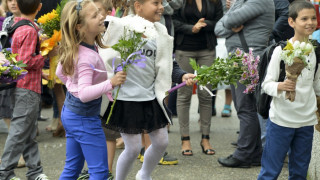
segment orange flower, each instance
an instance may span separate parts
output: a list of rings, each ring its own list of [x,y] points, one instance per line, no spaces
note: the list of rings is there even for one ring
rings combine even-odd
[[[42,42],[40,46],[41,55],[44,56],[48,54],[57,44],[61,39],[61,31],[58,31],[54,30],[54,33],[51,38],[48,39]]]

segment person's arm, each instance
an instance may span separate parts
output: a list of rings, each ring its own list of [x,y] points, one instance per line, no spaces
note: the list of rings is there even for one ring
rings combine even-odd
[[[217,3],[211,3],[208,5],[213,5],[214,7],[214,19],[212,20],[205,19],[205,23],[207,24],[206,26],[202,28],[205,31],[214,31],[215,29],[216,24],[223,16],[223,8],[222,4],[220,0],[218,0]]]
[[[184,34],[188,34],[190,35],[195,34],[192,31],[192,29],[194,25],[185,23],[182,17],[181,18],[181,13],[180,11],[182,10],[177,10],[179,11],[175,11],[172,17],[175,30],[175,32]]]
[[[38,40],[38,35],[36,31],[35,31],[33,27],[28,27],[30,28],[25,28],[24,31],[20,31],[15,33],[13,39],[12,45],[12,49],[18,49],[18,53],[17,51],[18,56],[15,58],[19,61],[21,60],[28,66],[24,69],[28,70],[33,69],[40,69],[44,66],[44,62],[45,58],[39,54],[35,56],[37,42]]]
[[[80,57],[77,65],[78,71],[78,95],[80,100],[85,103],[101,97],[101,95],[105,94],[107,92],[112,90],[113,88],[111,83],[110,80],[107,80],[97,84],[93,84],[93,78],[94,70],[90,67],[90,62],[94,62],[89,60],[88,59],[96,59],[96,57],[92,56],[90,57],[86,57],[87,59],[84,59]]]
[[[224,38],[227,38],[233,35],[235,33],[230,29],[226,29],[228,28],[224,27],[223,23],[223,19],[226,18],[227,14],[223,16],[216,24],[214,31],[216,36]]]
[[[164,10],[162,14],[163,15],[173,15],[174,11],[174,9],[172,8],[167,0],[163,0],[162,2],[163,8],[164,6]]]
[[[189,86],[190,86],[196,83],[196,82],[197,81],[193,80],[196,76],[194,74],[188,73],[181,69],[177,62],[175,61],[173,61],[173,66],[172,77],[172,81],[176,83],[179,83],[186,82],[186,85]]]
[[[318,69],[315,75],[315,77],[313,83],[313,88],[315,92],[316,95],[319,96],[320,96],[320,72],[319,67],[320,69],[320,64],[318,64]]]
[[[286,36],[284,37],[281,36],[288,31],[288,28],[292,28],[288,25],[288,9],[290,4],[289,3],[287,0],[283,1],[284,0],[275,0],[275,9],[276,17],[278,17],[275,22],[271,36],[270,40],[271,39],[275,39],[277,41],[284,40]]]
[[[124,82],[126,78],[126,73],[122,71],[116,73],[112,78],[97,84],[93,84],[93,77],[94,71],[90,64],[95,61],[91,61],[96,59],[97,57],[93,56],[89,57],[90,56],[84,58],[87,58],[85,59],[79,58],[78,65],[77,63],[78,71],[78,95],[80,100],[85,103],[91,101],[100,97],[104,94],[105,94],[109,91],[113,90],[114,87],[124,83]]]
[[[282,51],[281,46],[279,46],[274,49],[274,50],[270,61],[267,69],[267,73],[265,78],[262,84],[262,88],[264,91],[266,93],[271,96],[276,97],[280,97],[282,91],[279,91],[278,88],[279,82],[277,82],[279,78],[280,72],[280,62],[281,60],[280,55]]]
[[[176,61],[173,61],[173,65],[172,76],[172,82],[179,83],[180,83],[182,82],[182,78],[184,74],[187,74],[187,72],[186,72],[180,68],[180,67]]]
[[[225,16],[227,17],[223,19],[223,23],[224,27],[231,30],[232,28],[241,26],[242,25],[243,25],[250,20],[251,20],[257,17],[265,12],[268,8],[267,6],[266,8],[266,1],[260,0],[247,0],[241,7],[233,10],[234,9],[230,9],[228,12],[228,16]]]
[[[167,0],[170,6],[175,10],[176,10],[180,9],[183,5],[183,0]]]
[[[62,70],[62,66],[60,62],[59,62],[57,67],[56,72],[57,77],[61,80],[63,84],[66,84],[67,80],[67,76],[64,75]]]

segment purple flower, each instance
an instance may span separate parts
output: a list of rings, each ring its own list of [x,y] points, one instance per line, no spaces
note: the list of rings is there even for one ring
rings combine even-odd
[[[241,77],[242,82],[243,81],[247,79],[248,79],[248,73],[245,71],[244,71]]]
[[[14,66],[13,69],[14,70],[20,71],[22,69],[20,67],[16,66]]]
[[[5,75],[9,73],[10,71],[10,69],[6,69],[3,73],[2,71],[2,74],[6,74]]]
[[[11,53],[12,53],[12,49],[10,48],[6,48],[6,50],[10,52]]]

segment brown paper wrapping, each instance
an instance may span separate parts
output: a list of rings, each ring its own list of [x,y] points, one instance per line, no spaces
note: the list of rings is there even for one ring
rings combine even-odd
[[[286,74],[287,78],[288,79],[294,82],[296,82],[298,77],[301,73],[305,66],[304,62],[299,58],[295,57],[294,60],[293,64],[291,66],[285,65],[286,70]],[[292,102],[295,100],[296,91],[286,91],[285,97]]]

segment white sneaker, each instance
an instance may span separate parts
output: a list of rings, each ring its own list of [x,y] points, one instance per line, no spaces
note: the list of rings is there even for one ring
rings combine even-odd
[[[45,174],[41,174],[39,175],[34,179],[37,180],[49,180],[49,179]]]
[[[20,178],[14,177],[9,180],[22,180]]]

